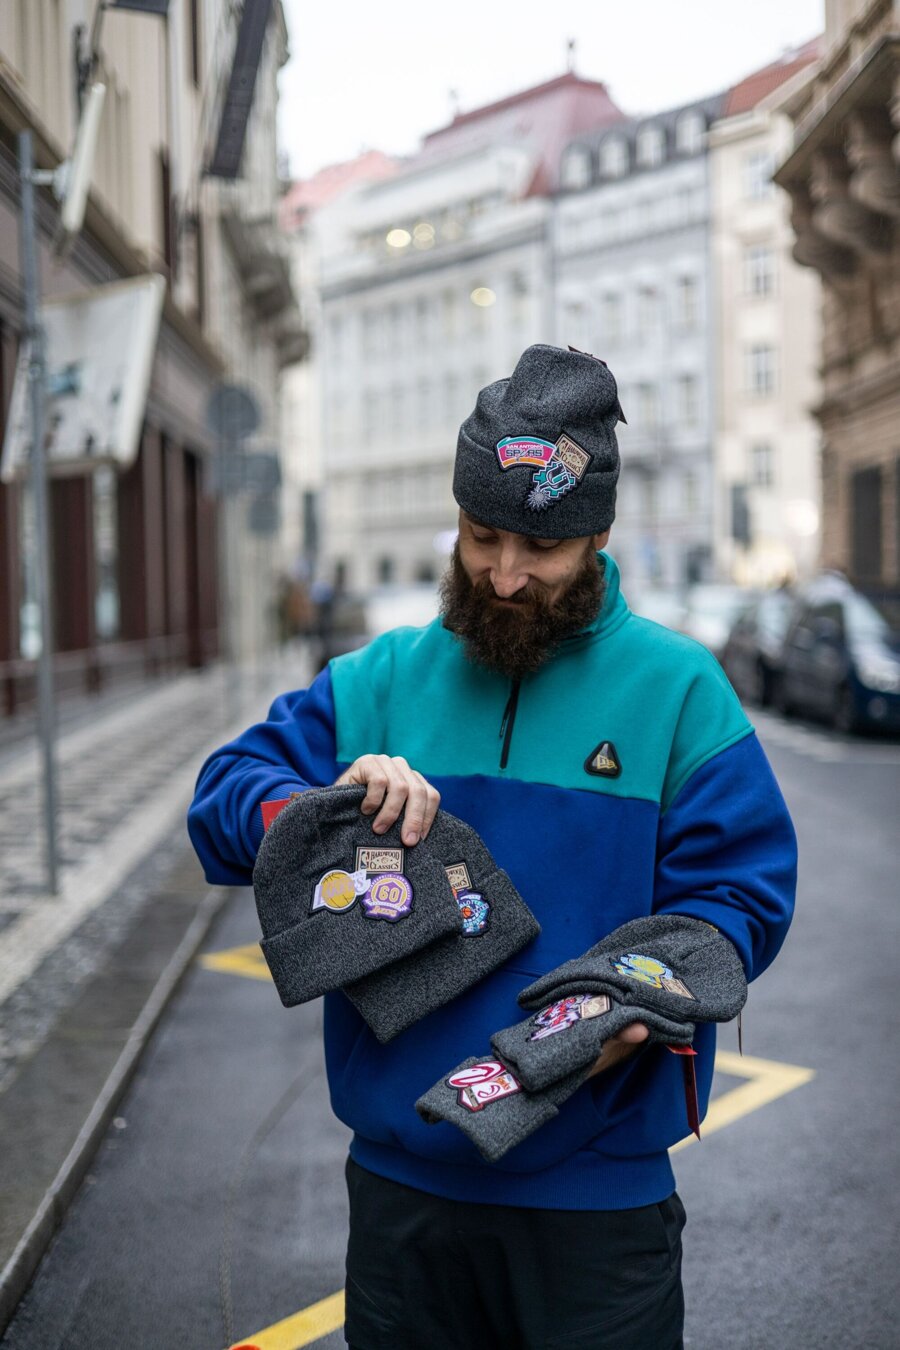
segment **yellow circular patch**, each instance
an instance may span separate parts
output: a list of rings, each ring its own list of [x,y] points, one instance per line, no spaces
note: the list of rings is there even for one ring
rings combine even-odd
[[[322,905],[331,910],[340,912],[348,908],[353,904],[357,897],[352,877],[344,870],[333,870],[323,876],[319,884],[319,894]]]

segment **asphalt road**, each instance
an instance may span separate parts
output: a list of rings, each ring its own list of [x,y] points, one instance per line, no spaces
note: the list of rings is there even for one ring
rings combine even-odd
[[[761,716],[755,719],[795,820],[801,844],[801,882],[796,921],[780,958],[753,988],[744,1021],[746,1061],[739,1063],[733,1027],[719,1037],[726,1073],[717,1074],[716,1101],[723,1125],[679,1152],[674,1162],[689,1221],[685,1234],[686,1345],[697,1350],[895,1350],[898,1244],[895,1199],[900,1176],[897,976],[900,857],[900,746],[850,740]],[[322,1070],[319,1004],[284,1012],[269,982],[197,963],[176,997],[51,1251],[1,1343],[3,1350],[220,1350],[232,1340],[246,1340],[341,1288],[346,1212],[342,1173],[347,1134],[330,1114]],[[256,943],[256,923],[251,894],[238,891],[208,941],[213,952]],[[344,1344],[336,1330],[314,1344],[322,1350]]]

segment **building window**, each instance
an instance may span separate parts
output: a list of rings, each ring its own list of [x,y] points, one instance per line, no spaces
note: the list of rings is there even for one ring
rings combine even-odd
[[[772,179],[774,160],[769,152],[755,151],[744,156],[743,164],[743,181],[744,195],[747,200],[763,200],[773,195],[775,189]]]
[[[640,338],[652,337],[656,332],[659,321],[660,313],[659,294],[655,287],[643,286],[638,289],[637,302],[637,331]]]
[[[698,278],[691,276],[682,276],[676,280],[676,323],[682,330],[691,330],[697,327],[699,315],[699,289]]]
[[[638,134],[636,141],[636,157],[638,165],[643,168],[650,168],[660,165],[665,157],[665,134],[662,128],[657,126],[644,127]]]
[[[678,420],[687,427],[696,427],[699,417],[698,381],[694,375],[682,375],[677,378],[678,404]]]
[[[389,584],[393,582],[395,577],[395,560],[389,556],[383,556],[378,560],[377,571],[378,580],[380,584]]]
[[[620,295],[608,294],[603,297],[601,304],[602,313],[603,341],[611,345],[616,345],[621,342],[622,334],[622,303]]]
[[[561,187],[576,190],[589,186],[591,175],[591,160],[590,151],[584,147],[571,147],[564,155],[561,168]]]
[[[750,458],[750,471],[751,481],[754,486],[769,488],[774,485],[774,468],[773,449],[770,443],[756,443],[751,447]]]
[[[628,165],[628,147],[626,141],[618,136],[614,136],[604,142],[601,151],[601,167],[604,175],[610,177],[622,177],[627,173]]]
[[[443,412],[446,420],[451,422],[456,419],[459,401],[459,382],[457,377],[451,373],[444,377],[444,405]]]
[[[759,297],[771,296],[775,289],[775,258],[773,249],[765,245],[751,245],[744,248],[743,265],[744,293],[748,295]]]
[[[699,499],[697,475],[691,471],[684,474],[683,485],[683,497],[685,514],[692,515],[699,509]]]
[[[695,112],[689,112],[682,115],[677,121],[675,137],[677,150],[683,154],[696,154],[702,149],[705,131],[705,123],[702,114]]]
[[[745,351],[745,381],[747,392],[756,397],[764,397],[774,393],[776,384],[775,350],[772,346],[761,344],[753,344]]]
[[[111,640],[119,636],[119,593],[117,576],[118,558],[117,533],[117,485],[115,471],[108,465],[94,471],[92,496],[95,557],[95,587],[94,606],[96,635],[99,640]]]
[[[637,402],[637,420],[639,425],[646,429],[653,429],[657,427],[659,422],[659,407],[658,392],[656,386],[648,383],[641,383],[636,386]]]
[[[851,554],[853,571],[860,580],[883,580],[883,570],[884,564],[882,534],[882,469],[876,466],[855,472],[850,479],[851,495]]]

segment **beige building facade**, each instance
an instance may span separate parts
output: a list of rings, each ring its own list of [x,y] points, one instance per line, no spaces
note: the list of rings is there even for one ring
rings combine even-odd
[[[826,0],[825,54],[809,81],[783,104],[794,123],[793,145],[774,177],[791,196],[795,259],[819,273],[823,285],[822,396],[816,412],[822,430],[823,564],[840,569],[866,585],[896,585],[900,580],[900,196],[900,8],[889,0]]]
[[[215,446],[205,419],[209,394],[223,378],[249,387],[262,410],[255,448],[278,445],[280,368],[299,354],[301,334],[284,242],[274,223],[279,197],[275,137],[276,79],[289,50],[281,4],[271,6],[238,178],[227,183],[204,173],[216,138],[241,21],[241,8],[222,0],[170,0],[167,18],[109,8],[103,13],[92,79],[107,89],[84,227],[68,254],[58,257],[54,245],[59,209],[49,189],[38,188],[37,239],[42,292],[46,298],[154,271],[166,277],[167,291],[137,459],[133,465],[51,480],[57,688],[91,689],[212,659],[223,650],[219,548],[221,507],[213,471]],[[94,0],[7,0],[0,9],[0,413],[7,416],[23,322],[17,134],[31,129],[37,167],[53,170],[71,153],[77,119],[76,49],[87,59]],[[33,596],[29,588],[29,488],[20,481],[0,486],[0,671],[8,714],[28,705],[34,695]],[[270,643],[266,598],[274,573],[275,539],[249,530],[245,500],[235,509],[236,651],[246,655]]]

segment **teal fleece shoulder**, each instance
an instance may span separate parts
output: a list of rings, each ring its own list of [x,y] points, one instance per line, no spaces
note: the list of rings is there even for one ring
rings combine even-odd
[[[424,629],[397,629],[330,663],[335,705],[338,762],[348,763],[366,752],[401,755],[426,776],[483,774],[660,803],[664,811],[690,776],[713,756],[753,731],[719,664],[701,644],[627,612],[614,630],[572,639],[536,673],[522,681],[507,767],[499,769],[500,731],[510,683],[467,662],[458,641],[436,621]],[[601,741],[613,741],[623,769],[617,778],[591,776],[584,762]]]

